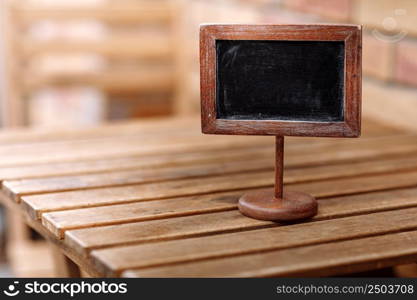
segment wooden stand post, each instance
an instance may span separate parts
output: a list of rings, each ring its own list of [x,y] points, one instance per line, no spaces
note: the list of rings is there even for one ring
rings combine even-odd
[[[279,199],[283,197],[283,178],[284,166],[283,162],[284,156],[284,137],[282,136],[276,136],[275,159],[275,198]]]
[[[284,167],[283,163],[284,151],[284,136],[276,136],[276,150],[275,173],[275,189],[267,189],[259,191],[247,193],[240,198],[238,206],[241,213],[249,217],[262,220],[281,221],[289,221],[303,219],[317,215],[317,202],[315,198],[308,194],[300,192],[286,191],[283,190],[283,173]]]

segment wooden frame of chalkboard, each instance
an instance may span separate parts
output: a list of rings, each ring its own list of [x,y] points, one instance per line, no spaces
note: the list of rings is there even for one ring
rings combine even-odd
[[[203,133],[214,134],[297,136],[356,137],[360,136],[361,120],[361,49],[362,33],[361,26],[350,25],[225,25],[205,24],[200,26],[200,58],[202,129]],[[342,108],[341,119],[333,120],[303,120],[279,119],[260,119],[255,117],[237,118],[225,118],[218,116],[217,99],[218,78],[216,41],[266,42],[271,41],[312,42],[338,42],[343,44],[344,59],[343,64]]]

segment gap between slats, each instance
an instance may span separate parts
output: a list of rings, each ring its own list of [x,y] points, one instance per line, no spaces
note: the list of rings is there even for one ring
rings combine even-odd
[[[143,140],[127,139],[123,141],[110,140],[104,143],[91,143],[89,142],[64,145],[64,147],[59,147],[52,145],[45,145],[42,147],[24,147],[26,151],[18,148],[9,148],[4,151],[0,151],[0,167],[17,166],[31,164],[39,164],[59,162],[86,161],[100,157],[103,159],[110,158],[117,158],[121,156],[134,155],[152,156],[170,153],[180,153],[196,151],[215,151],[221,149],[231,149],[249,146],[251,142],[257,145],[271,145],[273,140],[262,137],[245,137],[247,138],[238,137],[232,140],[222,137],[208,138],[202,136],[189,137],[157,138],[150,140]],[[49,149],[54,149],[53,153]]]
[[[23,196],[79,190],[84,190],[108,187],[127,186],[137,184],[144,184],[186,179],[211,177],[217,175],[259,172],[273,170],[273,158],[254,158],[248,161],[246,159],[230,161],[220,158],[212,162],[176,166],[162,167],[155,169],[144,168],[136,170],[118,171],[86,175],[70,176],[56,176],[43,179],[29,179],[4,182],[4,192],[17,202]],[[289,167],[285,169],[285,184],[303,182],[342,178],[352,176],[360,176],[417,170],[417,158],[403,159],[390,159],[383,159],[362,161],[315,167],[311,166],[301,169]]]
[[[33,218],[39,218],[41,214],[50,211],[70,210],[82,208],[104,206],[145,201],[154,201],[179,197],[202,195],[219,192],[240,191],[247,189],[254,189],[273,185],[273,172],[238,174],[205,178],[191,179],[132,186],[117,187],[109,189],[101,189],[44,194],[23,197],[22,205],[25,211]],[[320,198],[399,188],[412,187],[417,185],[417,171],[391,174],[374,175],[366,177],[353,177],[323,181],[317,181],[288,185],[289,189],[303,191]]]
[[[101,273],[112,276],[118,276],[120,272],[129,268],[139,269],[186,262],[236,256],[282,249],[287,249],[345,240],[350,240],[360,238],[414,230],[417,229],[417,220],[415,216],[417,212],[417,208],[399,210],[369,214],[365,216],[356,216],[315,222],[232,233],[162,242],[97,250],[91,252],[93,262]]]
[[[97,126],[67,129],[63,128],[58,129],[54,128],[8,128],[5,130],[0,130],[0,143],[4,145],[23,144],[35,146],[39,144],[59,141],[60,142],[72,142],[110,138],[116,138],[122,136],[140,137],[140,136],[168,134],[179,132],[195,127],[197,133],[200,129],[194,125],[199,123],[199,119],[195,118],[164,118],[145,120],[112,121],[111,123],[105,123]]]
[[[21,180],[43,178],[65,176],[86,175],[133,170],[137,170],[155,168],[186,166],[192,164],[206,164],[215,161],[218,163],[232,161],[247,160],[255,156],[264,156],[273,158],[274,154],[274,147],[272,146],[254,146],[249,148],[225,150],[216,151],[215,153],[202,151],[197,152],[170,154],[166,154],[158,156],[144,157],[138,157],[132,156],[102,160],[93,160],[86,162],[77,162],[49,164],[31,165],[16,167],[0,168],[0,180]]]
[[[189,131],[191,129],[195,128],[196,133],[200,133],[200,119],[196,117],[167,118],[166,117],[149,120],[133,121],[114,121],[111,123],[105,123],[98,126],[69,129],[62,129],[28,128],[0,130],[0,142],[2,145],[23,144],[29,145],[33,147],[39,144],[51,142],[72,142],[111,138],[126,137],[137,138],[156,135],[170,135],[177,132]],[[399,130],[376,122],[372,120],[366,119],[362,125],[362,138],[374,138],[380,136],[398,135],[407,133],[403,129]],[[300,140],[303,141],[303,138],[290,138],[288,139],[292,142]],[[309,139],[309,142],[315,142],[323,139]]]
[[[137,270],[131,269],[122,273],[123,277],[278,277],[288,277],[292,276],[307,277],[329,276],[347,274],[415,262],[417,255],[417,231],[405,231],[407,232],[396,233],[343,241],[326,243],[304,247],[258,253],[233,257],[222,258],[196,262],[191,262]]]
[[[118,207],[112,205],[96,209],[90,208],[44,213],[42,219],[43,224],[56,235],[62,237],[64,230],[101,225],[107,220],[107,222],[115,222],[108,219],[112,211]],[[381,177],[375,177],[372,181],[367,177],[365,181],[363,178],[356,178],[350,185],[342,182],[324,182],[328,184],[327,189],[334,188],[333,196],[338,196],[346,194],[350,194],[370,192],[374,192],[380,190],[385,190],[417,185],[417,173],[416,171],[411,179],[408,174],[401,174],[404,176],[401,178],[396,174],[384,178],[385,180],[381,182]],[[302,189],[302,184],[294,185],[298,187],[292,189],[308,192],[318,198],[327,196],[325,188],[321,182],[316,182],[308,189],[306,185]],[[216,203],[210,209],[223,207],[223,209],[228,209],[233,206],[231,204],[225,205],[221,201],[220,205]],[[80,216],[84,213],[88,216],[85,220],[81,221]],[[162,205],[167,201],[175,201],[175,198],[161,201]],[[193,201],[203,201],[194,195]],[[210,199],[210,194],[200,198],[205,198]],[[402,182],[401,179],[410,180],[409,182]],[[90,215],[86,214],[90,211],[95,211]],[[189,213],[193,212],[191,206]],[[71,225],[64,223],[69,221]],[[64,215],[63,219],[59,218]],[[149,204],[152,208],[152,203]]]
[[[334,163],[335,160],[341,160],[341,158],[348,161],[353,159],[362,159],[368,156],[366,148],[358,151],[352,150],[352,152],[344,155],[342,155],[338,152],[333,154],[334,155],[326,153],[327,155],[320,154],[320,152],[314,153],[310,153],[309,157],[306,161],[306,153],[293,153],[289,155],[286,160],[286,164],[290,166],[298,165],[311,165],[313,161],[316,165],[320,165],[325,161]],[[19,194],[25,194],[24,192],[19,192],[19,182],[11,182],[7,181],[3,183],[3,189],[9,196],[13,198],[17,201],[19,201]],[[76,179],[80,182],[82,188],[86,189],[89,188],[95,188],[98,186],[110,186],[114,184],[110,181],[107,185],[103,184],[97,184],[90,187],[86,184],[82,184],[82,177]],[[57,189],[50,191],[47,190],[43,191],[41,187],[37,191],[27,192],[26,195],[33,194],[39,194],[43,192],[51,192],[55,192]],[[133,181],[125,183],[120,181],[119,185],[131,185],[136,183]],[[76,185],[74,188],[62,188],[62,190],[68,191],[77,189]],[[13,184],[17,184],[16,191],[13,190]],[[47,184],[48,179],[44,179]],[[65,183],[62,183],[62,186],[65,186]],[[42,181],[40,178],[39,180],[41,183]],[[399,147],[395,147],[396,150]],[[53,177],[51,180],[54,181]],[[34,182],[36,183],[36,179]]]
[[[254,144],[259,145],[271,145],[273,140],[269,137],[245,136],[236,136],[232,138],[223,136],[202,136],[174,138],[159,138],[155,139],[151,142],[147,141],[127,139],[122,142],[112,142],[110,139],[108,143],[88,143],[69,145],[62,147],[53,147],[54,153],[49,152],[50,146],[44,149],[37,147],[27,147],[25,152],[10,147],[6,149],[8,151],[0,151],[1,156],[0,165],[3,167],[23,165],[36,163],[40,164],[56,162],[86,161],[100,157],[104,159],[109,158],[115,158],[128,155],[144,155],[148,156],[159,155],[169,153],[177,153],[197,151],[203,151],[246,147]],[[359,147],[369,147],[368,152],[368,156],[378,155],[382,150],[382,154],[388,150],[382,148],[387,145],[395,145],[397,148],[391,148],[391,153],[403,153],[412,151],[416,151],[417,146],[409,143],[410,138],[416,137],[413,135],[402,135],[398,136],[371,138],[362,138],[359,142],[355,140],[345,140],[337,139],[331,142],[327,139],[323,139],[313,140],[308,142],[308,147],[304,147],[306,143],[287,143],[287,148],[290,149],[292,144],[296,147],[298,151],[305,153],[308,159],[312,160],[311,152],[315,149],[322,149],[322,151],[332,151],[344,153],[349,149],[357,149]]]
[[[136,211],[134,207],[125,206],[126,219],[115,225],[108,224],[104,222],[96,227],[88,227],[80,229],[65,230],[65,242],[80,255],[86,257],[92,249],[97,249],[178,239],[223,233],[257,229],[282,225],[266,221],[261,221],[244,217],[236,210],[237,194],[230,205],[234,210],[221,212],[212,211],[203,215],[204,211],[197,215],[185,216],[179,213],[176,215],[168,214],[147,222],[146,217],[135,216]],[[395,190],[390,192],[362,194],[351,197],[342,197],[319,200],[320,207],[319,212],[311,221],[315,221],[361,215],[391,210],[409,208],[417,206],[417,188],[406,190]]]

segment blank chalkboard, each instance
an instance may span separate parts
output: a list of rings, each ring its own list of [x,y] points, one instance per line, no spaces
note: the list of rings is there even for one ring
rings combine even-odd
[[[344,71],[345,48],[343,41],[291,41],[275,40],[271,41],[251,40],[216,40],[216,119],[246,120],[277,120],[300,121],[335,122],[344,121]]]

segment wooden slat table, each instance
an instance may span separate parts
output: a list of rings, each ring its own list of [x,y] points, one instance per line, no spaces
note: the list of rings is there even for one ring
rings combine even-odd
[[[137,276],[142,277],[197,276],[209,277],[226,276],[327,276],[374,269],[417,261],[417,134],[401,131],[369,121],[365,121],[363,138],[357,139],[286,138],[285,179],[286,188],[310,193],[319,199],[319,214],[311,220],[295,224],[281,224],[242,217],[236,207],[238,198],[244,191],[273,186],[274,139],[270,137],[236,136],[205,136],[200,133],[199,119],[167,120],[122,123],[83,130],[40,131],[36,130],[0,132],[0,178],[2,182],[1,198],[6,205],[21,212],[29,224],[91,276]]]

